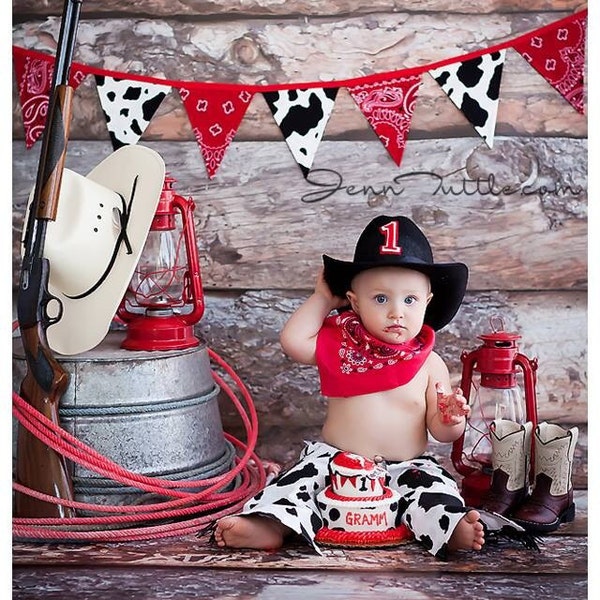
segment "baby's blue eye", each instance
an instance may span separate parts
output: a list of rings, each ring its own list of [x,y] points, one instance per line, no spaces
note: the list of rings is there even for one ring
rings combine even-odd
[[[407,296],[404,301],[406,305],[410,305],[409,306],[417,302],[417,298],[413,296]]]
[[[383,294],[379,294],[375,296],[375,302],[378,304],[382,304],[386,303],[388,297]]]

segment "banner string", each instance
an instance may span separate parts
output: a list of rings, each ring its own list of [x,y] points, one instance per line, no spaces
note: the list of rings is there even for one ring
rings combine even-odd
[[[262,94],[294,158],[306,179],[309,173],[335,104],[338,90],[344,86],[396,164],[400,166],[424,73],[430,75],[489,147],[493,147],[502,73],[507,49],[514,49],[580,113],[584,112],[585,41],[587,28],[587,8],[580,11],[504,42],[428,64],[341,80],[270,84],[263,85],[200,81],[188,81],[110,70],[73,62],[69,82],[74,89],[89,75],[95,76],[97,92],[114,150],[138,142],[164,98],[174,90],[179,93],[201,153],[209,179],[214,177],[236,133],[255,94]],[[31,148],[43,131],[54,59],[43,52],[13,46],[13,54],[27,148]]]

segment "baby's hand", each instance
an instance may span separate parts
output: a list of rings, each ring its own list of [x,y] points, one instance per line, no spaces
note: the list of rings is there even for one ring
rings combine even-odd
[[[447,395],[441,383],[436,383],[438,413],[443,424],[450,425],[455,425],[462,422],[462,417],[469,417],[471,410],[460,388],[456,388],[454,392]]]
[[[341,308],[348,305],[349,303],[347,299],[334,295],[326,282],[324,276],[324,269],[321,268],[316,281],[314,293],[321,295],[327,299],[331,308],[331,310]]]

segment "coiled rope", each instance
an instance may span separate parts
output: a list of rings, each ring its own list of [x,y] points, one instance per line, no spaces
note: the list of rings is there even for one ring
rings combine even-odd
[[[199,532],[221,517],[239,511],[245,502],[265,485],[266,477],[265,469],[254,451],[258,433],[258,420],[252,397],[244,384],[230,366],[215,352],[208,349],[209,358],[232,379],[243,401],[237,395],[223,377],[213,370],[213,379],[233,403],[241,418],[245,433],[245,443],[225,432],[224,437],[236,450],[233,469],[219,476],[197,480],[171,480],[147,476],[126,469],[82,442],[39,412],[13,390],[13,415],[25,428],[51,448],[76,463],[103,476],[128,486],[167,498],[166,500],[149,504],[121,505],[104,505],[57,498],[13,482],[14,491],[47,502],[73,508],[86,516],[41,518],[14,517],[12,521],[14,539],[93,541],[99,542],[135,541],[185,535]]]

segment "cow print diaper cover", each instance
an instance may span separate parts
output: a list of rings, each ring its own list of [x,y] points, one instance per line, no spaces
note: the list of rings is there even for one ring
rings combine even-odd
[[[445,558],[448,541],[454,529],[467,510],[456,483],[450,474],[432,458],[423,456],[407,461],[388,461],[386,466],[390,476],[389,487],[399,492],[401,496],[399,507],[402,523],[406,524],[423,547],[438,558]],[[319,555],[323,553],[315,541],[315,535],[324,523],[315,497],[329,484],[329,461],[341,450],[326,443],[312,441],[306,443],[296,463],[276,477],[262,490],[244,505],[240,515],[261,515],[273,518],[304,538]]]

